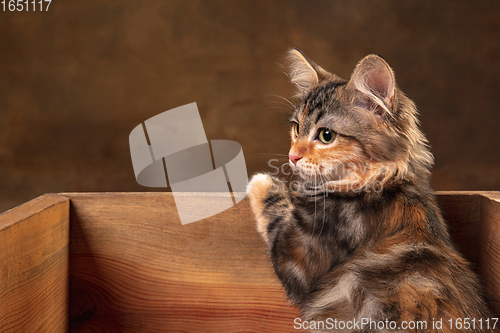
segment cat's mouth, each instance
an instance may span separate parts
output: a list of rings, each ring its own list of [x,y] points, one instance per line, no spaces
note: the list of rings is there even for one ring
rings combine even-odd
[[[312,191],[335,190],[341,189],[346,190],[358,191],[365,189],[376,192],[380,191],[388,179],[396,175],[398,167],[395,163],[373,163],[353,162],[324,164],[318,164],[305,161],[298,161],[296,164],[290,163],[293,173],[301,178],[301,187]]]
[[[325,183],[331,181],[337,181],[343,179],[345,173],[339,170],[339,168],[334,164],[325,165],[323,164],[309,163],[304,161],[300,161],[296,164],[289,162],[289,164],[294,174],[298,176],[305,181],[311,181],[320,184]]]

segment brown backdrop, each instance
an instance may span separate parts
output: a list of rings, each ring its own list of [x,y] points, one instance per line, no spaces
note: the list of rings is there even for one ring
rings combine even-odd
[[[275,95],[289,97],[292,88],[279,65],[286,49],[297,46],[324,67],[347,78],[357,62],[368,53],[379,53],[394,67],[399,85],[417,104],[422,114],[421,119],[436,158],[433,180],[435,188],[441,190],[500,190],[500,125],[498,92],[500,87],[500,2],[496,0],[423,2],[418,0],[394,1],[188,1],[95,1],[53,0],[47,12],[0,12],[0,212],[46,192],[77,191],[149,191],[136,184],[128,148],[128,135],[137,124],[163,111],[192,102],[197,102],[208,138],[236,140],[243,146],[249,174],[268,168],[268,160],[288,151],[287,107],[285,102]]]

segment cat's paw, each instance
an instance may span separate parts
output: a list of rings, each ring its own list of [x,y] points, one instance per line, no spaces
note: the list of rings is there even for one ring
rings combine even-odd
[[[281,181],[266,174],[256,174],[251,179],[247,187],[247,193],[252,211],[256,219],[258,231],[267,242],[267,238],[266,231],[269,220],[263,213],[266,206],[266,199],[270,197],[273,193],[277,193],[280,189]]]
[[[247,193],[251,201],[254,199],[261,199],[265,197],[269,191],[274,185],[273,179],[267,174],[255,174],[251,179],[247,187]]]

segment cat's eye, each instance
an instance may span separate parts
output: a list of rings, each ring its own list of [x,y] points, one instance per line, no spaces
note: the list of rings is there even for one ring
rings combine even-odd
[[[319,133],[319,139],[322,143],[327,144],[331,143],[334,139],[336,135],[336,133],[328,129],[324,128],[325,129],[321,129]]]
[[[299,124],[297,123],[296,122],[293,126],[293,131],[295,136],[298,137],[299,135]]]

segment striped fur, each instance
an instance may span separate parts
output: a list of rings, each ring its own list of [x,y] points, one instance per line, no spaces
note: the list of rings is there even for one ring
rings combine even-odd
[[[324,320],[331,318],[344,321],[365,318],[381,321],[390,320],[397,321],[425,320],[431,325],[432,319],[493,318],[484,302],[481,287],[469,264],[454,247],[430,186],[430,171],[433,161],[426,138],[420,129],[415,104],[397,88],[393,71],[383,59],[374,55],[364,58],[357,66],[349,80],[343,80],[313,63],[297,50],[292,50],[289,55],[291,79],[299,89],[300,102],[291,116],[291,121],[298,130],[291,129],[291,153],[301,158],[289,164],[298,176],[301,186],[298,192],[291,192],[283,180],[264,174],[255,175],[249,183],[248,194],[259,232],[267,245],[271,263],[291,302],[301,308],[303,320]],[[329,144],[321,143],[318,132],[326,128],[337,134]],[[443,329],[409,330],[404,332],[459,332],[444,325]],[[494,332],[483,328],[467,332]],[[359,332],[386,332],[382,330],[359,330]]]

